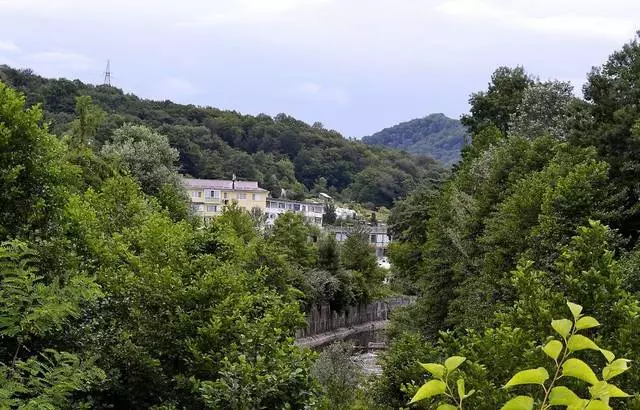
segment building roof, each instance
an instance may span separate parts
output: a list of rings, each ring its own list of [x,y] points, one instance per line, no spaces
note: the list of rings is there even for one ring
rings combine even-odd
[[[303,201],[299,201],[283,198],[267,198],[268,201],[277,202],[293,203],[306,205],[323,206],[324,206],[324,202],[315,202]]]
[[[268,192],[268,191],[259,187],[257,181],[243,181],[221,180],[208,179],[186,178],[182,177],[183,184],[188,188],[216,189],[227,190],[245,191],[264,192]]]

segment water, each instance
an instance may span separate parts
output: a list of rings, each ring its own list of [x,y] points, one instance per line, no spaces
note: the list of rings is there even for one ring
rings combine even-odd
[[[368,349],[369,342],[378,343],[386,343],[387,339],[385,334],[384,329],[374,329],[372,330],[367,330],[348,336],[343,340],[352,343],[354,347],[353,350],[352,359],[361,366],[362,370],[365,375],[379,375],[382,373],[382,369],[378,362],[378,356],[381,350],[377,349]],[[322,350],[323,346],[322,346],[317,349]]]

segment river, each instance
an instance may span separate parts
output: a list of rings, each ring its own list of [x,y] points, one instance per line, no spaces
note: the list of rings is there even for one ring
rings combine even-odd
[[[387,341],[384,328],[374,328],[346,336],[343,340],[352,343],[354,347],[352,355],[353,360],[361,366],[364,374],[369,375],[381,375],[382,369],[378,362],[378,356],[382,349],[368,349],[369,343],[372,342],[379,346]],[[317,350],[321,350],[331,343],[316,347]]]

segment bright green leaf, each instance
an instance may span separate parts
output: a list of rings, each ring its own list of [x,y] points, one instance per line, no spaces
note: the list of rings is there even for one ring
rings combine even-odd
[[[558,320],[553,320],[551,324],[554,330],[564,338],[566,339],[569,335],[571,331],[573,324],[570,320],[566,319],[560,319]]]
[[[545,381],[549,379],[549,375],[547,370],[543,367],[539,367],[535,369],[530,369],[518,372],[505,384],[504,388],[525,384],[538,384],[542,385]]]
[[[454,406],[450,404],[440,404],[437,408],[436,410],[456,410],[458,409]]]
[[[611,362],[615,359],[615,357],[614,353],[608,350],[604,349],[599,349],[607,361],[608,362],[610,363]]]
[[[624,359],[618,359],[605,366],[602,372],[603,376],[603,379],[607,381],[616,376],[624,372],[629,369],[628,363],[631,361]]]
[[[529,410],[533,409],[534,399],[528,396],[517,396],[506,403],[500,410]]]
[[[616,386],[608,383],[605,381],[601,381],[588,389],[592,397],[606,401],[610,398],[621,398],[632,397],[620,389]]]
[[[430,380],[423,385],[416,393],[412,399],[409,404],[444,393],[446,390],[446,384],[440,380]]]
[[[472,396],[476,391],[477,390],[473,389],[469,391],[464,397],[465,399]]]
[[[445,360],[444,365],[447,370],[447,371],[451,372],[458,368],[466,359],[465,357],[457,356],[452,356]]]
[[[548,356],[555,360],[557,360],[563,348],[563,343],[557,340],[550,340],[542,349]]]
[[[562,375],[577,378],[586,382],[592,385],[598,384],[598,379],[593,371],[587,364],[580,360],[575,358],[571,358],[566,361],[562,366]]]
[[[582,306],[571,302],[567,302],[567,304],[575,320],[578,320],[583,309],[583,307]]]
[[[459,397],[461,400],[464,399],[466,393],[464,379],[461,378],[457,380],[457,388]]]
[[[609,397],[614,398],[624,398],[631,397],[631,395],[623,391],[616,386],[608,383],[608,387]]]
[[[590,316],[584,316],[579,319],[576,323],[576,329],[578,330],[582,330],[600,326],[600,323],[594,318]]]
[[[421,366],[435,377],[440,379],[444,377],[445,369],[443,365],[435,363],[420,363]]]
[[[587,349],[594,350],[601,350],[592,340],[585,336],[577,334],[573,334],[569,339],[567,343],[567,347],[571,352],[578,351]]]
[[[552,388],[549,397],[549,403],[552,405],[557,405],[568,406],[577,404],[581,403],[582,399],[578,396],[570,389],[564,386],[559,386]]]
[[[568,406],[566,410],[611,410],[611,407],[605,403],[599,400],[591,400],[581,399],[578,403]]]
[[[609,405],[602,401],[598,400],[593,400],[589,402],[589,404],[583,409],[586,410],[612,410],[612,409]]]

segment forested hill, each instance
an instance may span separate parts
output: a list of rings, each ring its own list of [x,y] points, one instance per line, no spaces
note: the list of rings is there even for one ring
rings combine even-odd
[[[69,131],[71,122],[75,117],[76,97],[87,94],[106,114],[98,130],[94,144],[101,145],[123,124],[129,122],[147,125],[168,137],[172,146],[180,151],[181,172],[200,178],[230,178],[234,172],[238,178],[256,180],[276,196],[284,188],[294,197],[303,197],[314,192],[325,191],[345,200],[352,200],[372,206],[390,206],[395,198],[402,197],[413,187],[422,181],[439,179],[444,169],[433,159],[425,156],[410,158],[400,152],[345,139],[339,132],[325,129],[319,122],[312,126],[284,114],[271,117],[263,114],[254,116],[208,107],[177,104],[170,101],[157,101],[145,100],[114,87],[85,84],[78,80],[49,79],[36,75],[30,70],[19,70],[0,65],[0,80],[25,94],[29,105],[41,102],[52,132],[61,135]]]
[[[411,153],[430,156],[449,166],[459,161],[461,151],[467,131],[459,120],[449,118],[443,114],[437,113],[421,118],[410,120],[382,130],[370,136],[363,137],[362,141],[368,144],[384,146],[404,150]]]

